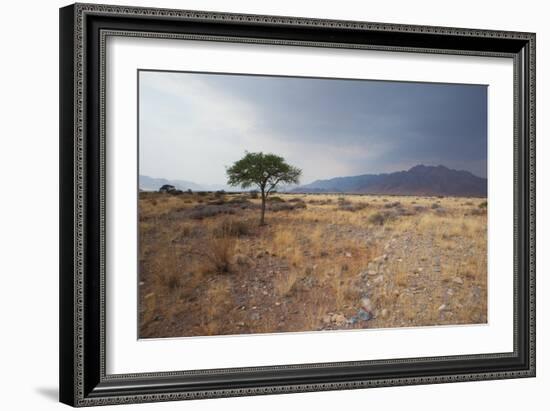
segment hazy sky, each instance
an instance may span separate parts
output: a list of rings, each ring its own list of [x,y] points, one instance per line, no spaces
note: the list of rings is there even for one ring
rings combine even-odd
[[[324,178],[404,170],[418,164],[439,165],[470,171],[478,176],[487,177],[487,87],[482,85],[461,85],[355,80],[344,80],[140,71],[140,174],[156,177],[186,180],[201,184],[226,184],[225,168],[244,155],[244,150],[270,152],[283,156],[287,161],[303,170],[301,184]]]

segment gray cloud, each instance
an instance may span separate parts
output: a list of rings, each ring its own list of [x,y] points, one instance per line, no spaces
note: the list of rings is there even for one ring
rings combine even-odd
[[[485,178],[487,171],[487,87],[482,85],[467,85],[279,77],[141,71],[140,76],[140,173],[156,177],[189,180],[204,184],[225,183],[225,167],[240,158],[246,150],[278,153],[303,170],[303,184],[321,178],[402,170],[421,163],[435,165],[441,164],[454,168],[467,170]]]

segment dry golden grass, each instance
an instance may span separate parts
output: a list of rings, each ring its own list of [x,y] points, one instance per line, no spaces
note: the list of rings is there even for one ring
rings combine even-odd
[[[320,330],[329,329],[481,323],[487,320],[487,218],[483,199],[476,199],[391,196],[277,194],[281,202],[291,204],[303,199],[307,208],[266,212],[267,226],[258,227],[260,201],[245,194],[189,194],[173,195],[141,192],[139,205],[140,227],[140,336],[145,337],[183,336]],[[371,320],[362,322],[352,322],[366,295],[372,306]],[[379,270],[373,274],[371,266]]]

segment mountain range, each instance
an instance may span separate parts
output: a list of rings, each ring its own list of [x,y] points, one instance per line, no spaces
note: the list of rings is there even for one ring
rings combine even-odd
[[[193,191],[215,191],[222,190],[228,192],[233,192],[248,191],[239,187],[235,187],[224,184],[200,184],[186,180],[159,178],[152,177],[145,175],[139,175],[139,189],[142,191],[158,191],[160,187],[167,184],[172,185],[179,190],[186,191],[190,189]],[[282,186],[278,187],[278,191],[283,192],[288,192],[296,186]]]
[[[487,196],[487,179],[479,177],[467,171],[450,169],[442,165],[436,166],[417,165],[405,171],[380,174],[369,174],[320,180],[295,188],[291,191],[302,193],[352,193],[375,194],[411,195],[473,196],[482,197]]]
[[[436,166],[416,165],[408,170],[381,174],[367,174],[354,176],[338,177],[322,180],[317,180],[311,183],[296,187],[279,187],[278,191],[283,192],[306,193],[349,193],[390,195],[414,195],[447,196],[482,197],[487,196],[487,179],[479,177],[467,171],[450,169],[442,165]],[[241,189],[220,184],[214,185],[203,185],[184,180],[171,180],[163,178],[154,178],[140,174],[139,179],[139,189],[145,191],[156,191],[165,184],[170,184],[180,190],[207,191],[223,190],[228,191],[237,191]]]
[[[219,188],[215,188],[203,186],[196,183],[184,180],[171,180],[163,178],[157,178],[151,177],[144,175],[139,175],[139,188],[144,191],[156,191],[165,184],[172,185],[177,189],[184,191],[190,189],[194,191],[209,191],[218,190]]]

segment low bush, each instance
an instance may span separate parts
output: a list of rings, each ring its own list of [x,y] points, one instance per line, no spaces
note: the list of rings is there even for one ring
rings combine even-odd
[[[237,237],[249,235],[251,231],[251,228],[248,222],[244,220],[239,220],[231,218],[227,218],[222,220],[220,224],[214,229],[214,235],[218,237],[230,236],[231,237]]]
[[[214,237],[210,239],[206,252],[207,259],[211,266],[212,271],[219,274],[225,274],[231,272],[231,262],[235,253],[235,248],[236,242],[235,238],[226,235],[219,237]]]
[[[298,209],[304,209],[306,208],[306,204],[302,201],[301,202],[285,203],[274,203],[269,205],[269,209],[273,212],[286,211],[290,211]]]
[[[208,201],[207,204],[210,205],[223,205],[225,202],[224,198],[222,197],[216,199]]]
[[[390,202],[392,203],[388,203],[383,206],[386,208],[394,208],[402,206],[400,202]]]
[[[305,202],[300,198],[296,197],[294,198],[292,198],[287,201],[290,203]]]
[[[339,203],[338,208],[339,210],[343,211],[347,211],[354,212],[362,210],[368,207],[368,203],[362,202],[353,202],[355,203],[350,202],[347,202],[343,203]]]
[[[332,199],[328,198],[330,199],[312,199],[308,201],[309,204],[316,205],[325,205],[332,204]]]
[[[229,204],[237,204],[250,203],[250,202],[246,197],[242,196],[231,197],[227,202]]]
[[[210,205],[197,205],[190,211],[189,216],[192,219],[196,219],[200,220],[206,218],[215,216],[221,214],[234,214],[235,210],[231,207],[226,205],[222,206],[218,205],[214,205],[208,204]]]
[[[386,222],[387,218],[387,213],[381,212],[375,212],[368,217],[368,222],[375,225],[382,225]]]
[[[479,208],[473,208],[464,214],[467,216],[481,216],[486,214],[486,213],[485,209]]]
[[[417,205],[413,207],[413,210],[417,213],[423,212],[427,210],[427,208],[425,206]]]

